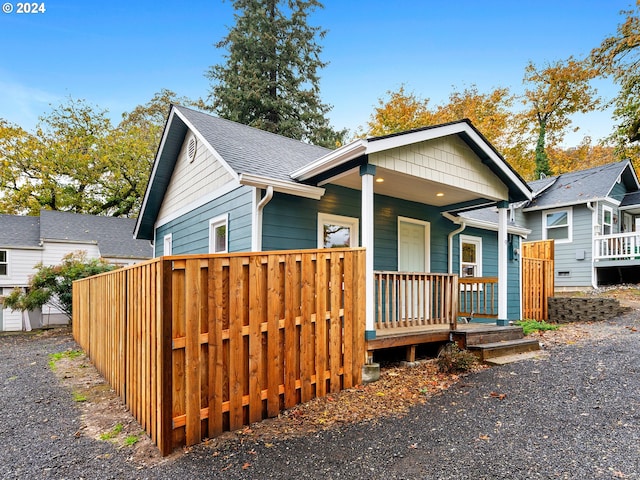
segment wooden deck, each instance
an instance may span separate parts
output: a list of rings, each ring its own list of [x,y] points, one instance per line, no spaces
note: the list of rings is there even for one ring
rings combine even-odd
[[[367,357],[371,358],[375,351],[385,349],[399,347],[407,347],[406,361],[415,361],[415,350],[418,345],[452,341],[461,336],[465,338],[469,333],[478,336],[491,336],[495,334],[504,334],[518,328],[498,326],[494,324],[482,323],[470,323],[466,324],[458,324],[455,330],[443,325],[432,325],[376,330],[376,338],[366,342]]]

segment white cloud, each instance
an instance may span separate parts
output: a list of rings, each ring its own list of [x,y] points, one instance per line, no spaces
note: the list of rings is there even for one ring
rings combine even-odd
[[[50,110],[50,104],[55,104],[60,102],[60,96],[44,90],[16,82],[6,78],[0,72],[0,118],[4,119],[19,126],[28,131],[34,131],[40,117]]]

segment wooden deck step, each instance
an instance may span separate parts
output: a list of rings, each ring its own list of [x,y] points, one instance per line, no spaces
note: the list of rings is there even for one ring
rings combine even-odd
[[[480,326],[472,324],[460,326],[457,331],[452,332],[453,338],[460,345],[467,348],[472,345],[476,345],[504,341],[520,339],[524,337],[522,327],[516,326],[505,326],[501,327],[495,326]]]
[[[520,339],[508,340],[504,341],[472,345],[468,345],[467,349],[475,354],[483,361],[492,358],[520,353],[535,351],[541,348],[537,339],[522,338]]]

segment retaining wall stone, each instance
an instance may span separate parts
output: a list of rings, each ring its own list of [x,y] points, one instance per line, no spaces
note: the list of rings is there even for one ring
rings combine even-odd
[[[549,321],[555,323],[566,323],[582,321],[604,321],[619,315],[621,311],[620,303],[617,299],[607,298],[585,298],[563,297],[548,297],[548,303]]]

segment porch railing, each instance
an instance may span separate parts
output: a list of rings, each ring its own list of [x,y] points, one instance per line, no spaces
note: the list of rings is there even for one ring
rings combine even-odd
[[[458,315],[469,319],[474,318],[498,318],[498,277],[463,277],[458,280],[460,292]]]
[[[631,260],[636,259],[640,260],[640,233],[636,232],[629,232],[627,233],[622,233],[603,235],[594,237],[594,242],[593,257],[594,261],[605,260]]]
[[[455,330],[458,313],[458,276],[450,274],[434,274],[430,273],[375,271],[375,295],[376,309],[375,326],[377,330],[435,325],[447,326]]]

